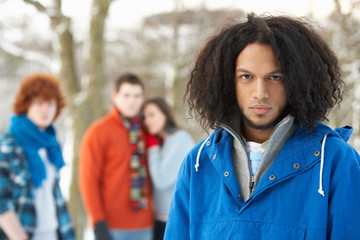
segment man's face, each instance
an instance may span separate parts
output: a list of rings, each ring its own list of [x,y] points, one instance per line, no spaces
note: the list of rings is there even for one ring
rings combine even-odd
[[[272,131],[282,115],[287,104],[287,100],[281,72],[279,65],[276,63],[272,49],[269,45],[262,45],[257,43],[253,43],[247,45],[239,55],[236,61],[236,70],[235,75],[237,102],[244,116],[244,127],[247,128],[259,130],[270,130]]]
[[[114,91],[112,95],[112,99],[114,104],[122,114],[126,117],[130,117],[130,118],[135,116],[139,113],[141,106],[143,103],[143,90],[140,84],[134,84],[126,83],[126,82],[122,84],[121,85],[118,92]]]
[[[55,99],[47,101],[40,98],[35,98],[32,102],[28,109],[26,114],[29,119],[36,125],[41,129],[45,129],[51,125],[53,121],[57,111],[57,104]]]

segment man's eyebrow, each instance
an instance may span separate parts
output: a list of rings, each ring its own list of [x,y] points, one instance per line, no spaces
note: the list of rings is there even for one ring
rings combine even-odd
[[[282,74],[282,72],[279,68],[278,70],[273,71],[268,74]]]
[[[249,71],[241,68],[237,68],[236,71],[236,73],[239,72],[252,73]]]
[[[239,68],[237,68],[236,71],[236,73],[241,72],[248,73],[252,73],[252,72],[245,69]],[[268,75],[275,74],[282,74],[282,71],[279,69],[273,71],[267,74],[270,74]]]

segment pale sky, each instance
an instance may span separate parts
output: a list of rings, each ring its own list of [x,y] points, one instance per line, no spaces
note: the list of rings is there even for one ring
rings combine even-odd
[[[249,0],[245,1],[237,0],[182,0],[184,8],[195,8],[202,4],[210,9],[221,8],[229,9],[232,8],[239,8],[249,12],[254,11],[255,13],[270,12],[275,14],[278,13],[288,13],[300,16],[311,12],[318,17],[325,17],[333,8],[333,0],[304,0],[300,1],[280,0]],[[174,9],[174,0],[154,0],[150,1],[146,0],[115,0],[112,4],[110,15],[110,17],[116,16],[117,19],[132,21],[136,21],[142,17],[150,14],[159,12],[170,11]],[[64,9],[67,14],[74,16],[84,16],[90,12],[88,10],[92,0],[63,0]],[[127,21],[120,21],[123,23]]]
[[[325,17],[334,9],[333,0],[304,0],[300,1],[282,0],[249,0],[245,1],[239,0],[181,0],[185,9],[195,9],[204,4],[209,9],[233,9],[237,8],[249,12],[254,12],[258,14],[268,12],[275,15],[280,14],[286,14],[296,16],[303,16],[312,13],[316,21]],[[174,0],[116,0],[112,2],[107,22],[109,28],[130,28],[140,24],[143,17],[156,13],[171,11],[174,9]],[[74,17],[74,23],[76,28],[86,30],[88,26],[91,0],[63,0],[65,14]],[[342,0],[346,2],[349,0]]]
[[[330,14],[334,7],[333,0],[304,0],[300,1],[282,0],[249,0],[245,1],[241,0],[149,0],[113,0],[107,20],[107,27],[114,29],[132,28],[138,26],[143,18],[152,14],[163,12],[172,11],[176,1],[181,1],[184,9],[195,9],[202,5],[209,9],[241,9],[247,12],[254,12],[258,14],[268,12],[274,15],[283,14],[291,15],[300,17],[301,16],[312,14],[316,22]],[[2,23],[7,21],[9,26],[14,20],[14,16],[18,16],[24,13],[28,16],[31,16],[35,31],[40,31],[39,35],[46,34],[42,29],[48,28],[49,21],[47,17],[39,15],[37,11],[32,7],[23,3],[23,0],[2,0],[0,10],[0,20]],[[89,26],[89,19],[92,0],[63,0],[63,8],[64,14],[73,18],[73,21],[75,37],[79,40],[85,36]],[[51,4],[54,0],[38,0],[45,5]],[[346,10],[346,4],[351,0],[341,0]]]
[[[185,8],[196,8],[201,4],[205,5],[208,9],[224,8],[229,9],[237,8],[242,9],[248,12],[253,11],[256,13],[262,13],[266,11],[276,14],[277,13],[290,13],[296,15],[303,15],[313,11],[321,17],[329,13],[333,7],[332,0],[304,0],[300,1],[280,0],[246,0],[248,1],[234,0],[183,0],[183,4]],[[113,7],[110,13],[110,19],[114,18],[115,15],[120,22],[126,22],[125,19],[134,20],[140,15],[147,15],[152,12],[171,11],[174,7],[174,1],[170,0],[154,0],[150,1],[142,0],[118,0],[113,3]],[[125,20],[121,21],[121,19]]]
[[[273,14],[289,14],[297,16],[302,16],[311,13],[313,13],[316,18],[322,18],[327,16],[333,9],[333,0],[304,0],[300,1],[282,0],[249,0],[245,1],[239,0],[182,0],[184,8],[199,8],[199,5],[204,5],[209,9],[223,8],[224,9],[233,9],[235,8],[242,9],[247,12],[254,12],[259,14],[265,12],[269,12]],[[129,27],[134,23],[139,24],[142,17],[155,13],[170,11],[174,10],[174,0],[115,0],[112,4],[108,18],[109,24],[115,24],[122,27]],[[75,16],[79,18],[85,19],[90,12],[85,10],[90,8],[91,0],[63,0],[64,4],[64,11],[71,15]],[[78,10],[82,8],[82,12]]]

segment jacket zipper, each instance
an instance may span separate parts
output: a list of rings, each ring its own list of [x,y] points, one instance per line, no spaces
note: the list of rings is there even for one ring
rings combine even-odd
[[[240,142],[245,150],[246,149],[246,145],[243,138],[238,135],[233,129],[225,124],[221,124],[227,131],[231,131],[240,141]],[[250,196],[252,195],[254,191],[255,177],[256,176],[251,175],[250,166],[249,161],[248,164],[250,175],[249,188],[250,192]],[[250,160],[248,159],[247,159],[248,161]]]
[[[250,193],[250,197],[252,195],[254,191],[253,186],[254,188],[255,176],[251,175],[250,178],[249,185]]]
[[[277,182],[274,182],[268,185],[261,189],[254,195],[251,194],[250,197],[241,208],[239,215],[253,200],[253,199],[262,193],[266,190],[282,182],[294,177],[307,171],[312,168],[315,164],[317,164],[320,160],[312,162],[310,165],[309,165],[301,170],[302,171],[291,173],[293,174],[288,175],[285,177],[277,180]]]
[[[221,124],[223,128],[224,126],[226,130],[230,131],[239,139],[242,144],[244,148],[245,149],[246,149],[246,145],[243,138],[238,135],[233,129],[225,124]],[[255,180],[255,176],[251,175],[250,177],[249,185],[250,195],[250,197],[253,193],[254,191],[253,187],[254,189]],[[275,128],[271,134],[270,139],[272,135],[276,130],[283,122],[287,120],[288,117],[285,117],[281,122],[277,124]],[[250,175],[251,173],[250,168],[250,164],[248,164],[249,168],[249,169]]]

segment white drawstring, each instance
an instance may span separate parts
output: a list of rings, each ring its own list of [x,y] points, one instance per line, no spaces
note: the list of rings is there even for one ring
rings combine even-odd
[[[208,137],[202,144],[198,152],[195,166],[196,172],[198,171],[198,167],[200,166],[199,162],[200,154],[205,144],[208,140],[210,137]]]
[[[323,196],[324,196],[324,192],[322,186],[322,176],[323,172],[324,158],[324,152],[325,144],[327,136],[327,133],[324,138],[322,143],[321,156],[320,171],[319,182],[319,186],[318,193],[322,195]]]

